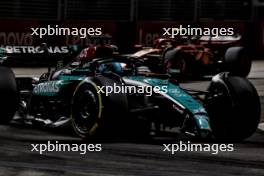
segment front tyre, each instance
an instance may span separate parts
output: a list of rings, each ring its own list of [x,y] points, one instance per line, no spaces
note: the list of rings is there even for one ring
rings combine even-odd
[[[242,140],[249,137],[256,131],[258,124],[260,120],[260,111],[261,107],[259,97],[256,90],[252,84],[245,78],[234,76],[230,76],[226,73],[220,74],[214,77],[213,80],[208,89],[211,95],[206,97],[205,104],[210,118],[210,122],[213,134],[215,138],[222,140],[233,140],[237,141]]]
[[[99,126],[98,122],[100,121],[103,107],[102,106],[102,99],[101,94],[97,93],[97,88],[95,84],[91,82],[92,83],[83,83],[78,86],[74,94],[72,102],[72,121],[73,127],[75,131],[79,136],[83,138],[87,138],[89,136],[93,136],[97,133]]]
[[[124,124],[124,118],[126,117],[128,110],[128,104],[126,95],[121,93],[111,93],[107,94],[107,95],[99,90],[99,86],[101,88],[108,86],[110,87],[117,86],[121,86],[120,82],[116,80],[102,76],[97,76],[91,80],[87,80],[83,82],[78,85],[74,94],[72,102],[72,115],[73,127],[77,134],[81,137],[86,139],[90,138],[101,137],[108,138],[123,132],[118,131],[121,130]]]
[[[1,66],[0,69],[0,124],[4,124],[9,122],[10,121],[11,121],[14,116],[16,111],[17,111],[19,104],[19,95],[18,91],[14,74],[10,68],[4,67]]]

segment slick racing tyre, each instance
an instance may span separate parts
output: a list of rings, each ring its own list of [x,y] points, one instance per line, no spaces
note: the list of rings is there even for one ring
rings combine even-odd
[[[178,70],[179,74],[175,75],[177,76],[177,79],[183,79],[186,77],[191,76],[194,74],[193,63],[194,65],[193,59],[191,55],[187,55],[183,52],[182,52],[180,48],[168,48],[164,51],[163,56],[163,64],[166,70],[169,71],[172,69],[174,70]]]
[[[252,61],[247,51],[242,47],[232,47],[228,48],[225,54],[225,59],[226,71],[228,71],[233,75],[244,77],[247,77],[249,74],[251,69]]]
[[[209,115],[212,132],[216,139],[224,140],[231,141],[229,140],[239,141],[251,136],[256,130],[260,119],[260,102],[259,97],[256,90],[252,84],[245,78],[234,76],[230,76],[226,73],[220,74],[214,77],[208,90],[211,95],[206,97],[205,104]]]
[[[112,92],[106,95],[105,91],[99,91],[99,87],[109,86],[113,88],[114,84],[121,85],[121,83],[113,79],[102,76],[97,76],[93,80],[89,80],[83,82],[78,85],[73,96],[72,105],[72,117],[73,127],[76,133],[81,137],[85,139],[93,138],[98,137],[110,138],[118,132],[122,124],[122,120],[126,115],[128,108],[127,98],[125,94]]]
[[[19,103],[19,96],[18,92],[15,78],[14,74],[10,68],[0,66],[0,124],[4,124],[9,122],[14,116],[16,111],[17,111]]]

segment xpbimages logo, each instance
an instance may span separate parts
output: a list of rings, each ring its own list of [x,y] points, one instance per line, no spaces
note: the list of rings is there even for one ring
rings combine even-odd
[[[88,36],[98,36],[102,35],[102,28],[94,28],[92,27],[88,28],[82,27],[84,28],[74,28],[60,27],[57,25],[56,24],[53,28],[51,25],[47,25],[47,27],[35,28],[31,28],[32,32],[31,35],[35,35],[40,37],[38,38],[41,38],[46,35],[49,36],[54,36],[52,35],[59,36],[80,36],[80,38],[85,38]]]
[[[216,38],[219,36],[233,36],[234,34],[234,29],[232,28],[209,28],[205,27],[205,28],[196,27],[192,27],[189,25],[185,26],[181,25],[178,26],[180,27],[164,28],[163,27],[164,34],[163,32],[163,36],[167,36],[171,38],[175,38],[177,36],[212,36],[212,38]]]
[[[40,154],[41,155],[45,153],[54,152],[77,152],[82,155],[86,154],[88,152],[98,152],[102,151],[102,145],[100,144],[76,144],[72,143],[70,144],[60,143],[57,141],[56,140],[53,144],[51,141],[47,141],[47,143],[37,144],[31,144],[31,152],[36,152]]]
[[[215,155],[216,154],[217,154],[220,152],[233,152],[234,150],[234,145],[232,144],[210,144],[202,143],[204,144],[191,143],[190,141],[186,142],[179,141],[181,142],[174,144],[163,144],[163,152],[168,152],[173,155],[177,152],[208,152]]]
[[[97,93],[101,93],[107,95],[105,96],[110,96],[108,95],[113,93],[116,94],[122,93],[125,94],[144,94],[147,96],[151,96],[154,94],[167,93],[168,90],[166,85],[160,87],[158,86],[140,86],[126,85],[122,83],[121,85],[117,85],[115,82],[113,86],[97,86],[98,90]]]

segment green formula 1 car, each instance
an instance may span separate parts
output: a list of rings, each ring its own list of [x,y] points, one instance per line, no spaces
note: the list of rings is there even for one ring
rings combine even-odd
[[[178,127],[182,133],[200,137],[212,136],[218,139],[241,140],[251,136],[257,128],[260,118],[260,101],[256,90],[246,78],[232,76],[227,73],[221,73],[214,76],[208,89],[203,91],[193,90],[187,90],[181,87],[175,78],[176,70],[170,70],[168,74],[154,74],[141,62],[135,59],[117,56],[105,58],[97,58],[90,61],[80,61],[72,62],[65,67],[43,74],[39,79],[27,77],[15,78],[13,72],[8,68],[0,67],[0,123],[7,123],[15,120],[20,122],[55,127],[71,125],[80,137],[85,138],[100,136],[110,136],[122,134],[126,131],[130,134],[147,134],[151,132],[156,134],[171,128]]]

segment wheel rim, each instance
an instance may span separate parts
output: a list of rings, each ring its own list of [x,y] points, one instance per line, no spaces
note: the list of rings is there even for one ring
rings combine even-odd
[[[78,132],[78,133],[83,134],[89,133],[90,131],[94,126],[97,122],[98,116],[98,99],[96,95],[90,90],[87,90],[77,96],[76,100],[76,104],[74,105],[73,120],[75,127]]]

